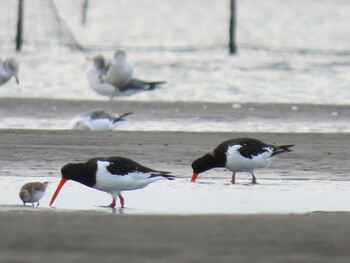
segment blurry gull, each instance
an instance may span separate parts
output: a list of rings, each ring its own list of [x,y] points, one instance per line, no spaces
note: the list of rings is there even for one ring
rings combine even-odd
[[[141,79],[132,78],[125,84],[118,86],[115,81],[111,81],[111,72],[115,71],[115,67],[111,71],[111,64],[107,64],[105,59],[102,55],[98,55],[91,58],[92,62],[89,66],[87,70],[87,75],[90,86],[94,91],[101,95],[108,96],[112,101],[114,97],[121,96],[128,96],[140,92],[145,91],[152,90],[156,89],[159,85],[166,83],[165,81],[161,81],[151,82],[140,80]]]
[[[91,88],[96,92],[101,95],[110,97],[112,101],[112,99],[117,96],[119,92],[118,88],[111,84],[107,82],[103,79],[106,63],[105,59],[102,55],[98,55],[91,58],[92,62],[89,66],[87,70],[87,77]]]
[[[22,186],[22,187],[19,194],[20,199],[23,201],[23,205],[26,205],[26,203],[32,203],[33,208],[34,207],[34,203],[37,202],[37,207],[39,206],[39,202],[42,197],[44,196],[47,186],[50,182],[43,182],[45,183],[37,182],[31,182]]]
[[[17,83],[18,85],[19,83],[18,75],[19,69],[19,65],[17,61],[13,58],[10,57],[3,60],[0,58],[0,86],[6,83],[7,82],[14,76]]]
[[[104,70],[104,74],[103,79],[107,82],[117,87],[121,87],[127,84],[131,79],[133,77],[134,67],[132,63],[128,58],[126,52],[122,50],[117,50],[114,55],[112,62],[108,63],[105,68]]]
[[[119,115],[110,114],[102,110],[96,109],[98,110],[92,110],[88,112],[79,115],[72,119],[70,126],[71,126],[71,129],[80,130],[92,130],[105,131],[112,130],[118,125],[122,122],[126,120],[123,118],[134,113],[130,112]]]

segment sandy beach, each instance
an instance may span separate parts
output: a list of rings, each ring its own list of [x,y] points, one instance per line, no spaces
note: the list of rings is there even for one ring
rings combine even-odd
[[[350,190],[350,91],[349,11],[350,1],[299,1],[281,0],[259,1],[236,1],[237,10],[230,12],[229,1],[163,1],[149,0],[127,1],[90,1],[84,22],[82,8],[88,1],[50,1],[26,1],[23,12],[19,11],[22,1],[2,1],[0,20],[1,58],[14,57],[20,63],[20,86],[12,79],[0,88],[0,263],[96,262],[151,263],[214,263],[218,262],[237,263],[243,262],[266,263],[350,263]],[[171,172],[176,180],[160,180],[136,191],[124,191],[125,209],[100,207],[110,203],[111,195],[68,180],[51,208],[50,201],[60,179],[61,166],[73,162],[84,162],[96,156],[120,156],[127,157],[152,168]],[[236,137],[252,137],[271,144],[295,145],[292,152],[279,155],[267,169],[256,170],[257,184],[252,184],[250,173],[237,173],[236,184],[230,182],[232,172],[220,168],[201,173],[194,184],[190,182],[192,161],[215,148],[219,143]],[[135,68],[133,78],[149,81],[167,81],[158,89],[118,98],[114,101],[93,91],[90,87],[86,72],[94,55],[101,54],[110,62],[116,49],[124,49]],[[93,109],[100,109],[117,114],[132,112],[114,131],[71,131],[71,119]],[[18,194],[23,184],[35,181],[50,183],[39,207],[23,206]],[[228,38],[236,39],[237,55],[229,55]],[[14,48],[14,40],[23,40],[20,52]],[[101,83],[104,78],[99,75],[95,81]]]
[[[14,205],[3,204],[0,208],[1,246],[1,262],[47,262],[56,259],[62,262],[114,262],[118,261],[139,262],[294,262],[349,262],[350,253],[347,248],[350,238],[347,228],[350,216],[346,211],[332,212],[322,211],[295,215],[291,214],[277,215],[272,214],[175,216],[113,214],[93,211],[73,211],[45,208],[33,208]],[[60,168],[67,162],[83,161],[94,156],[123,155],[160,169],[169,170],[179,178],[189,178],[191,174],[190,164],[193,159],[210,150],[220,142],[230,138],[245,136],[257,138],[267,142],[279,144],[296,144],[294,152],[281,156],[269,170],[279,173],[288,179],[293,174],[304,174],[308,176],[330,176],[334,180],[348,180],[350,170],[349,134],[343,133],[324,134],[319,133],[226,133],[113,131],[109,132],[34,130],[19,130],[5,129],[0,131],[1,159],[0,157],[1,176],[46,176],[59,177]],[[1,111],[9,114],[34,113],[40,108],[33,99],[31,106],[26,103],[16,108],[13,104],[2,104]],[[68,113],[74,109],[64,102],[56,101],[61,107],[66,107]],[[163,107],[152,108],[161,115],[166,113]],[[277,114],[275,110],[265,111],[271,115]],[[84,103],[71,102],[82,108]],[[225,112],[219,110],[222,105],[218,104],[216,112]]]
[[[242,215],[220,216],[189,216],[185,217],[177,216],[125,216],[90,213],[43,213],[0,213],[0,217],[2,237],[0,242],[1,248],[1,262],[49,262],[53,261],[66,262],[183,262],[259,262],[265,263],[278,262],[348,262],[350,255],[348,248],[350,240],[348,224],[350,218],[349,214],[340,213],[332,214],[325,213],[302,215],[256,215],[246,216]]]

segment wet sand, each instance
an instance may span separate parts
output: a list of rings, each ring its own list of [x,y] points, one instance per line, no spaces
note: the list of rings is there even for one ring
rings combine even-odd
[[[2,236],[0,243],[1,251],[1,262],[49,262],[55,260],[62,262],[114,262],[123,260],[130,262],[349,262],[350,252],[347,247],[350,241],[348,224],[350,215],[344,212],[332,213],[325,211],[316,213],[297,215],[262,215],[166,216],[148,216],[98,213],[94,211],[70,211],[41,208],[25,208],[3,204],[0,208],[0,224]],[[285,176],[290,176],[294,173],[314,172],[318,176],[328,176],[333,179],[348,180],[350,167],[349,134],[320,134],[232,133],[143,132],[116,131],[110,132],[70,131],[22,130],[0,130],[0,171],[2,176],[59,176],[60,169],[66,162],[82,161],[95,156],[120,155],[126,156],[153,167],[172,171],[176,176],[189,178],[191,174],[190,164],[193,159],[210,150],[220,142],[233,137],[249,136],[271,143],[295,144],[295,151],[281,156],[269,169],[274,170]],[[15,106],[11,105],[11,114],[20,114],[21,107],[14,113]]]
[[[283,104],[237,103],[184,102],[157,102],[133,101],[121,100],[112,102],[106,101],[78,100],[30,99],[4,98],[0,98],[0,113],[2,117],[11,117],[15,116],[41,118],[71,118],[76,115],[97,108],[111,111],[116,113],[129,112],[131,111],[135,113],[131,118],[135,119],[190,119],[219,120],[232,121],[233,125],[235,121],[244,118],[257,118],[289,120],[315,120],[315,116],[318,120],[347,120],[350,115],[350,106],[344,105],[295,104]]]
[[[319,213],[303,215],[251,215],[207,216],[144,216],[110,215],[84,212],[68,213],[39,212],[35,213],[8,213],[0,213],[0,224],[2,236],[0,240],[1,252],[1,262],[99,262],[255,262],[267,263],[278,262],[349,262],[350,254],[348,247],[350,236],[348,224],[350,215],[346,213]]]
[[[115,262],[119,260],[131,262],[315,262],[349,262],[350,254],[347,245],[350,241],[348,224],[350,217],[349,213],[321,213],[302,215],[243,215],[191,216],[150,216],[109,214],[85,211],[69,212],[56,209],[35,209],[18,206],[2,206],[0,210],[1,244],[1,262],[48,262],[55,258],[62,262]],[[191,173],[189,164],[192,159],[211,148],[222,140],[247,134],[209,133],[143,132],[98,132],[11,130],[1,130],[0,134],[1,142],[1,150],[0,166],[2,175],[58,175],[60,167],[67,162],[81,160],[100,155],[125,155],[155,167],[171,170],[175,174],[182,177],[189,177]],[[296,144],[295,152],[280,157],[271,168],[286,172],[302,172],[308,170],[338,176],[340,180],[348,179],[349,163],[348,134],[248,134],[268,142]]]
[[[0,171],[2,175],[37,176],[54,176],[59,175],[61,167],[68,162],[83,161],[98,156],[124,156],[153,167],[160,169],[172,171],[176,176],[185,177],[190,177],[192,171],[190,165],[194,159],[210,151],[221,142],[228,139],[238,137],[249,137],[256,138],[269,143],[280,144],[296,144],[293,152],[279,156],[269,169],[280,172],[285,176],[306,172],[313,172],[309,176],[313,174],[328,176],[332,179],[349,180],[350,162],[350,153],[348,149],[350,138],[350,134],[315,134],[309,133],[305,134],[275,133],[210,133],[180,132],[149,132],[127,131],[96,132],[92,131],[68,131],[24,130],[0,130],[0,146],[2,150],[0,156]]]

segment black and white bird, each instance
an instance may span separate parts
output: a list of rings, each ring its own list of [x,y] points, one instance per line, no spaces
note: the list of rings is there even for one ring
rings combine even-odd
[[[120,200],[121,208],[124,208],[124,199],[121,194],[122,191],[126,191],[140,189],[145,187],[151,183],[163,179],[173,180],[174,179],[170,172],[155,170],[144,166],[130,159],[122,157],[98,157],[89,160],[84,163],[74,163],[66,164],[61,170],[62,178],[51,200],[50,205],[51,206],[55,200],[60,190],[67,180],[72,180],[95,189],[106,192],[112,195],[112,203],[106,207],[115,208],[117,197]]]
[[[98,55],[91,58],[91,62],[87,70],[87,76],[90,87],[96,92],[101,95],[109,97],[112,101],[115,97],[122,96],[128,96],[144,91],[148,91],[156,89],[160,85],[166,83],[165,81],[161,81],[151,82],[145,81],[135,78],[129,77],[130,70],[131,66],[128,62],[124,60],[125,69],[123,70],[121,69],[123,64],[122,62],[119,63],[119,67],[116,67],[111,63],[107,63],[105,59],[102,55]],[[116,74],[117,68],[119,68],[122,73],[124,71],[124,77],[118,75],[123,75],[123,74]],[[128,81],[124,80],[128,79]]]
[[[213,152],[205,154],[205,155],[195,160],[192,164],[193,174],[190,182],[195,182],[197,178],[198,174],[217,167],[223,167],[233,172],[231,182],[235,184],[235,176],[237,172],[249,172],[252,176],[252,183],[255,184],[257,180],[254,174],[254,169],[265,168],[269,166],[276,155],[286,152],[292,152],[291,148],[295,145],[283,145],[279,146],[268,144],[256,139],[248,138],[236,138],[223,142],[215,148]]]
[[[18,84],[19,84],[19,80],[18,76],[19,70],[19,64],[14,58],[10,57],[3,60],[0,57],[0,86],[4,84],[9,81],[12,77],[14,77],[17,83]]]
[[[75,117],[71,120],[70,125],[71,129],[78,130],[86,130],[107,131],[112,130],[120,124],[125,121],[125,117],[129,115],[133,114],[133,112],[129,112],[118,115],[110,114],[104,110],[96,109],[97,110],[92,110],[88,112],[80,114]]]
[[[39,202],[40,200],[44,195],[49,182],[42,182],[44,183],[38,182],[31,182],[24,185],[23,185],[20,191],[19,196],[23,203],[23,205],[26,205],[26,203],[32,203],[33,208],[34,207],[34,203],[37,203],[37,207],[39,206]]]

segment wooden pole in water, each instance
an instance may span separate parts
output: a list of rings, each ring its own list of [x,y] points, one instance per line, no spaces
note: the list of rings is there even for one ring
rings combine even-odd
[[[82,7],[82,14],[81,21],[82,25],[85,25],[86,21],[87,12],[88,8],[89,0],[84,0]]]
[[[23,25],[23,8],[24,0],[18,0],[18,9],[17,24],[16,41],[16,50],[19,51],[21,50],[22,43]]]
[[[230,13],[231,11],[230,18],[229,37],[229,49],[230,55],[236,54],[237,50],[236,45],[235,33],[236,29],[236,0],[230,0]]]

